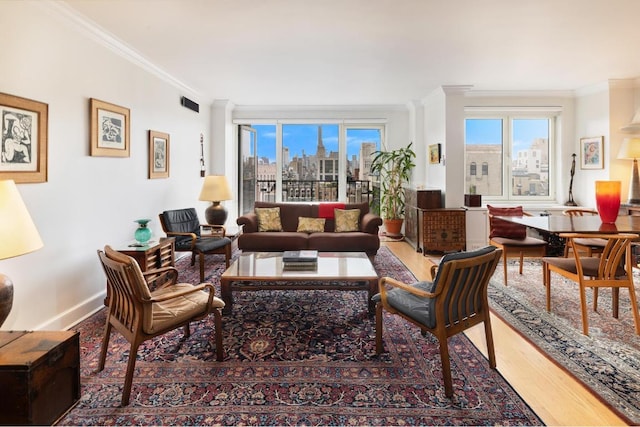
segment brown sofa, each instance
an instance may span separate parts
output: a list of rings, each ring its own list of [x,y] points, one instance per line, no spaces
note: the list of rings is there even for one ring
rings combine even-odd
[[[299,217],[307,217],[318,218],[321,210],[323,218],[328,210],[332,212],[333,204],[326,204],[321,208],[321,203],[287,203],[255,202],[255,208],[280,207],[280,217],[283,231],[274,231],[262,232],[258,231],[258,219],[255,212],[248,213],[236,219],[237,224],[242,227],[242,232],[238,239],[238,248],[244,251],[277,251],[310,249],[321,251],[348,252],[366,252],[370,259],[374,257],[380,245],[378,233],[379,228],[382,224],[382,220],[379,216],[369,212],[369,207],[367,203],[353,204],[344,204],[343,209],[360,209],[359,225],[361,230],[354,232],[334,232],[335,222],[333,218],[326,218],[324,232],[309,233],[297,231]]]

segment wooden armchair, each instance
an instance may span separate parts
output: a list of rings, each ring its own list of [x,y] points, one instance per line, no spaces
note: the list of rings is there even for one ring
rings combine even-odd
[[[543,282],[546,288],[546,308],[549,312],[551,308],[551,272],[554,272],[578,283],[582,316],[583,333],[588,336],[588,318],[585,288],[589,287],[593,288],[593,295],[594,311],[597,310],[598,287],[612,287],[613,299],[613,317],[618,318],[619,288],[628,288],[630,301],[635,323],[636,334],[640,335],[640,324],[632,272],[631,242],[638,238],[637,234],[622,233],[618,234],[597,234],[563,233],[559,236],[565,238],[573,251],[574,256],[569,258],[555,257],[543,257]],[[603,239],[607,242],[599,257],[582,257],[575,241],[583,238],[598,238]]]
[[[118,330],[131,344],[121,403],[123,407],[129,404],[133,376],[138,348],[142,342],[180,327],[184,327],[185,338],[190,336],[189,322],[202,319],[211,313],[215,315],[215,338],[217,361],[223,360],[221,309],[225,303],[214,295],[215,288],[209,283],[194,285],[183,283],[177,283],[178,271],[173,267],[166,267],[142,273],[138,264],[134,259],[105,246],[104,251],[97,251],[106,276],[110,296],[98,370],[103,371],[112,327]],[[155,277],[156,282],[162,277],[166,277],[166,281],[158,286],[155,291],[150,291],[145,276]]]
[[[196,254],[199,258],[200,276],[200,282],[205,281],[205,254],[223,254],[225,257],[225,264],[228,269],[231,257],[231,239],[225,237],[225,230],[223,226],[206,224],[200,224],[195,208],[185,208],[187,209],[169,210],[165,211],[159,215],[161,226],[166,235],[175,237],[175,251],[192,252],[191,265],[194,265]],[[207,233],[203,232],[206,229]]]
[[[501,249],[502,249],[504,283],[506,287],[508,282],[507,267],[507,258],[516,256],[519,257],[519,274],[522,275],[523,271],[523,260],[525,256],[542,257],[546,254],[547,242],[541,239],[533,237],[527,235],[526,227],[515,223],[509,223],[495,217],[500,216],[532,216],[528,213],[523,211],[521,206],[515,207],[495,207],[488,205],[488,211],[490,228],[489,243]]]
[[[381,277],[379,284],[380,293],[372,297],[376,303],[376,351],[379,355],[383,350],[383,310],[396,314],[419,327],[424,335],[428,332],[436,336],[440,344],[440,352],[446,396],[451,398],[453,391],[448,344],[448,338],[479,323],[484,323],[490,367],[495,369],[496,363],[487,293],[488,285],[503,252],[492,245],[481,249],[469,252],[461,252],[445,255],[439,264],[434,282],[420,282],[410,285],[388,277]]]

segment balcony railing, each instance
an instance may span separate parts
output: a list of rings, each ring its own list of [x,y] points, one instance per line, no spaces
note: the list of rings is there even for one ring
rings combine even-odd
[[[308,201],[312,202],[329,201],[338,201],[338,181],[306,180],[282,180],[282,201]],[[348,203],[360,203],[364,202],[371,203],[374,194],[372,182],[363,180],[351,180],[347,182],[347,199]],[[255,199],[259,201],[275,201],[275,196],[276,180],[257,180],[256,183],[257,190]]]

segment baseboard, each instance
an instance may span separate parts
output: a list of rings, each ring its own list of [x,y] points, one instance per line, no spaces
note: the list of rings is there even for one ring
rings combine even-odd
[[[34,330],[67,330],[73,328],[76,324],[85,319],[104,307],[104,300],[106,296],[106,288],[105,290],[82,302],[35,327]]]

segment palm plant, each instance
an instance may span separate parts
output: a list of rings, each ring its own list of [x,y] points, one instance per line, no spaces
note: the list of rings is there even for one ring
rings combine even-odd
[[[381,205],[380,203],[381,216],[386,220],[400,220],[404,218],[404,209],[405,205],[404,190],[404,186],[409,182],[412,170],[415,166],[414,160],[416,155],[412,148],[412,142],[406,147],[390,151],[375,151],[371,166],[371,172],[379,175],[381,186]]]

